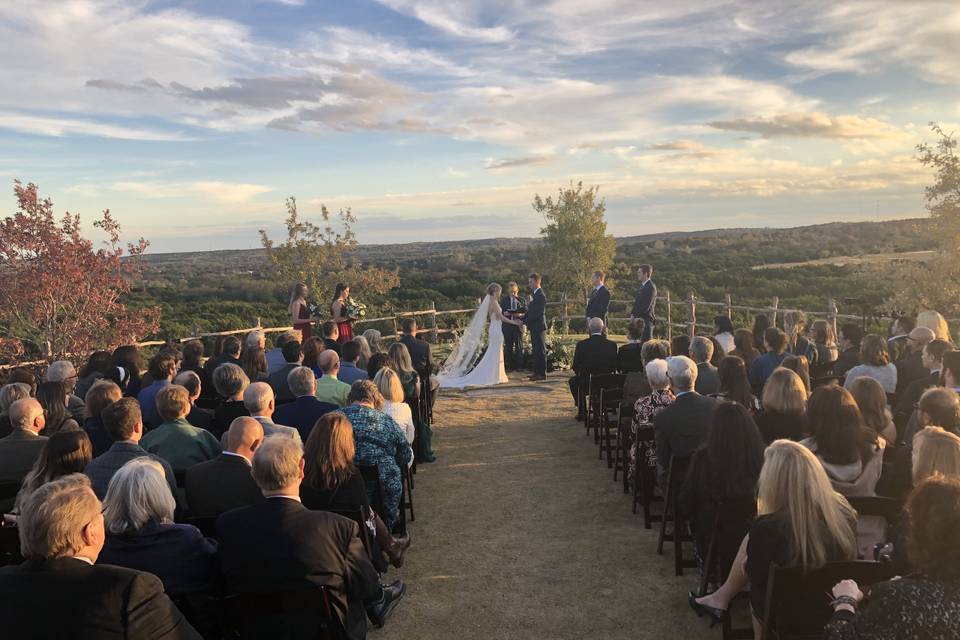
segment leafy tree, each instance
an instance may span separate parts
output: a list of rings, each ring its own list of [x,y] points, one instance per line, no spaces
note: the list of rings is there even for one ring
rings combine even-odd
[[[158,330],[160,311],[158,307],[131,309],[123,302],[142,272],[142,257],[149,243],[142,238],[124,248],[120,241],[120,226],[106,209],[95,223],[108,237],[104,248],[94,249],[93,242],[83,237],[79,215],[66,213],[57,221],[51,199],[40,199],[37,185],[14,181],[17,211],[0,222],[0,273],[3,279],[0,296],[0,352],[9,357],[50,344],[49,356],[84,355],[94,349],[104,349],[140,339]]]
[[[356,219],[349,208],[340,210],[336,216],[340,231],[334,227],[334,217],[325,206],[321,206],[321,224],[316,224],[299,216],[295,197],[286,199],[287,216],[285,223],[287,230],[287,239],[279,244],[275,243],[262,228],[259,232],[262,245],[266,251],[268,262],[272,269],[273,280],[284,282],[288,288],[298,281],[304,282],[310,289],[314,298],[326,302],[325,295],[332,295],[335,284],[340,282],[348,283],[352,289],[362,295],[382,294],[400,285],[398,271],[357,263],[350,259],[350,250],[358,244],[353,229]]]
[[[596,270],[606,270],[612,265],[616,250],[616,242],[612,234],[608,234],[605,219],[605,201],[597,197],[599,187],[584,188],[581,181],[567,188],[560,188],[555,200],[551,195],[544,199],[538,194],[534,196],[533,209],[544,217],[546,225],[540,231],[543,243],[535,252],[544,272],[548,275],[551,289],[585,300],[591,288],[591,275]]]
[[[922,164],[935,170],[934,183],[925,189],[927,208],[930,212],[933,231],[945,252],[956,251],[960,246],[960,158],[957,154],[957,141],[952,134],[945,133],[937,123],[930,123],[930,128],[939,138],[935,144],[923,143],[917,146],[919,154],[918,159]]]

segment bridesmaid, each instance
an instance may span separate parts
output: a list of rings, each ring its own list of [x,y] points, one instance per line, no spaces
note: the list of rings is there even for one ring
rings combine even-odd
[[[308,288],[305,283],[300,282],[293,286],[288,307],[294,329],[301,331],[302,337],[301,344],[312,336],[312,320],[306,299],[308,294]]]
[[[350,289],[348,285],[343,283],[337,283],[331,309],[333,322],[337,323],[339,332],[338,342],[342,344],[353,340],[352,327],[352,321],[346,314],[345,303],[349,295]]]

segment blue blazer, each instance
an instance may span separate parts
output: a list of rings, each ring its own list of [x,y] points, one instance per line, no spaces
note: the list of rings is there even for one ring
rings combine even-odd
[[[539,332],[546,331],[547,327],[546,318],[546,297],[542,289],[538,289],[534,294],[527,308],[527,314],[524,319],[524,323],[531,332]]]
[[[302,396],[297,398],[292,402],[281,405],[277,407],[272,417],[276,424],[282,424],[295,428],[300,433],[301,439],[305,442],[310,432],[318,419],[326,413],[339,410],[338,406],[331,403],[323,402],[312,396]]]

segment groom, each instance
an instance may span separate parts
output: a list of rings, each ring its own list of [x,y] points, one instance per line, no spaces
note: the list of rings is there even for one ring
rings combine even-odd
[[[532,346],[533,374],[528,380],[533,381],[541,381],[546,380],[546,347],[545,343],[547,326],[545,317],[546,305],[546,297],[541,288],[541,277],[539,273],[534,273],[529,276],[528,283],[532,296],[523,322],[530,332]]]

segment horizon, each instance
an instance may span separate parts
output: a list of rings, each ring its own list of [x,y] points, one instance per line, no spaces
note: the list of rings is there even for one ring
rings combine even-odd
[[[12,181],[36,182],[58,210],[82,214],[87,229],[100,210],[110,208],[128,239],[144,236],[155,254],[258,248],[260,227],[276,238],[283,230],[285,196],[296,195],[302,217],[315,220],[321,202],[333,210],[352,206],[361,245],[386,244],[536,236],[543,222],[530,207],[535,193],[546,197],[573,181],[598,186],[607,204],[608,231],[618,237],[727,228],[772,228],[921,217],[932,174],[915,159],[915,145],[933,139],[928,122],[960,131],[960,4],[938,1],[857,0],[770,6],[741,0],[644,6],[625,0],[571,1],[369,0],[333,4],[307,0],[237,0],[227,5],[209,0],[38,0],[0,5],[0,31],[5,64],[0,71],[0,175],[9,189],[3,216],[13,212]]]

